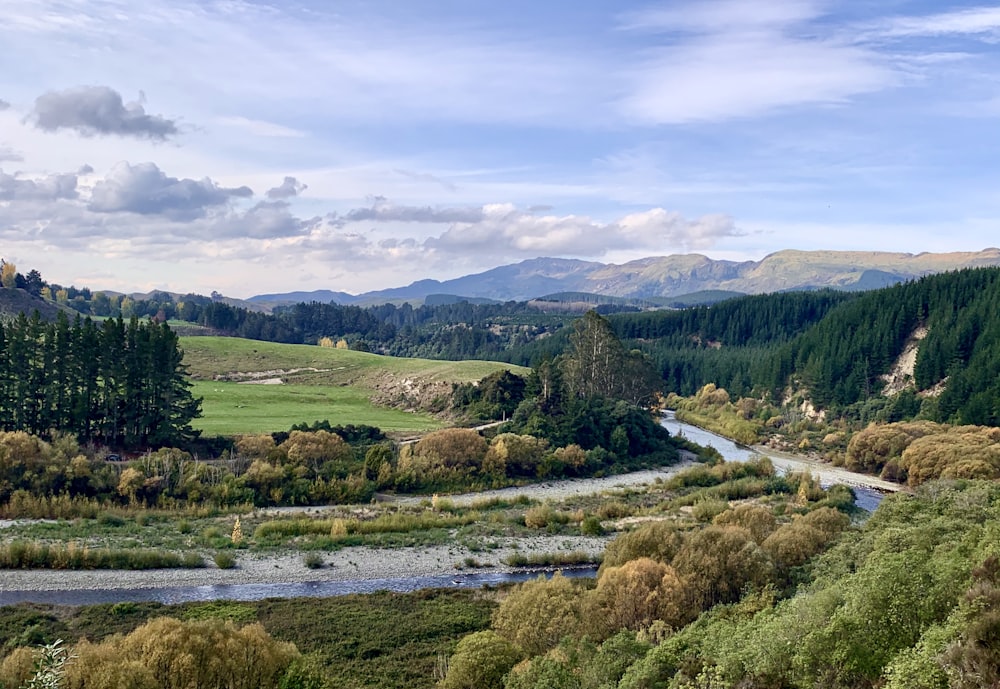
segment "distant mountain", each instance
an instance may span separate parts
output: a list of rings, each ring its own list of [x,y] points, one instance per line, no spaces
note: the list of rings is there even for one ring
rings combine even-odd
[[[245,301],[255,304],[268,307],[285,304],[306,303],[316,302],[321,303],[335,303],[345,305],[357,303],[358,298],[348,293],[344,292],[325,290],[316,290],[314,291],[299,291],[286,293],[257,295],[249,298]]]
[[[750,294],[821,288],[864,290],[887,286],[926,275],[969,267],[1000,265],[1000,249],[989,248],[979,252],[927,253],[853,252],[784,250],[769,255],[759,261],[714,260],[697,253],[645,258],[619,265],[558,258],[537,258],[446,281],[420,280],[407,286],[364,293],[353,297],[341,292],[321,292],[262,295],[249,299],[253,303],[292,303],[310,301],[365,304],[408,301],[422,303],[429,295],[442,294],[507,301],[524,301],[555,293],[577,292],[637,299],[679,297],[693,293],[718,290]]]

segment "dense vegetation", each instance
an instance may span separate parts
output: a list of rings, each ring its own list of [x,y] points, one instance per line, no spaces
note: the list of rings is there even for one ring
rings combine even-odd
[[[494,602],[478,592],[457,590],[328,598],[232,602],[222,601],[168,606],[152,603],[120,603],[73,609],[28,605],[0,608],[0,676],[0,686],[17,687],[33,673],[40,646],[60,639],[79,657],[67,666],[66,687],[156,689],[174,687],[280,687],[284,689],[335,689],[351,687],[432,687],[439,657],[447,654],[462,635],[486,628]],[[217,657],[217,663],[191,663],[191,657]],[[143,642],[144,655],[135,655],[139,642]]]
[[[887,374],[908,340],[923,327],[927,334],[920,342],[912,383],[917,390],[927,390],[947,380],[939,397],[927,398],[907,415],[918,413],[931,420],[993,426],[1000,422],[1000,270],[991,267],[937,275],[883,289],[850,296],[832,293],[762,296],[729,301],[708,309],[674,313],[614,316],[612,323],[626,342],[634,341],[660,363],[668,389],[689,396],[707,383],[715,383],[735,396],[761,396],[780,401],[787,386],[804,390],[814,405],[851,416],[858,414],[862,405],[882,394],[881,376]],[[643,338],[657,338],[646,344]]]
[[[281,684],[287,687],[429,687],[448,672],[444,661],[463,635],[487,630],[493,610],[499,615],[496,592],[456,591],[426,591],[403,595],[386,593],[330,599],[198,603],[167,607],[156,604],[123,603],[68,610],[25,604],[0,610],[0,675],[0,679],[15,687],[41,645],[62,638],[80,657],[75,672],[102,687],[103,677],[117,663],[145,678],[144,661],[126,651],[141,637],[151,657],[170,669],[171,679],[137,686],[177,686],[197,672],[223,671],[227,662],[208,663],[219,651],[212,646],[238,633],[251,634],[256,644],[295,643],[296,650],[284,676],[311,684]],[[308,543],[329,540],[331,531],[343,531],[347,539],[394,528],[393,523],[424,521],[452,525],[468,535],[470,518],[496,540],[497,528],[566,534],[591,522],[575,512],[598,516],[610,528],[624,516],[656,520],[652,526],[624,532],[609,551],[603,571],[620,569],[638,553],[665,552],[680,546],[680,539],[705,527],[731,529],[735,523],[746,525],[758,538],[804,519],[792,532],[810,535],[805,523],[836,533],[848,522],[841,510],[850,508],[851,491],[841,488],[823,492],[806,476],[779,477],[766,462],[698,468],[672,481],[609,496],[578,498],[568,504],[488,501],[461,509],[442,499],[422,511],[395,511],[390,507],[377,518],[264,517],[261,523],[246,522],[246,540]],[[539,616],[518,593],[500,605],[511,628],[523,630],[524,643],[537,632]],[[602,606],[610,604],[611,587],[588,593],[591,584],[570,585],[560,577],[555,582],[573,596],[591,598]],[[185,667],[176,655],[200,648],[206,661],[204,668]],[[801,540],[783,539],[790,558],[815,551],[816,546]],[[178,532],[161,513],[162,525],[144,518],[145,525],[175,540]],[[761,505],[726,511],[726,499],[756,499]],[[557,644],[564,619],[554,614],[547,637]],[[614,619],[596,611],[604,620],[593,630],[602,634]],[[56,529],[57,525],[20,526],[34,533]],[[58,525],[61,530],[84,528],[83,519]],[[108,528],[132,531],[127,524],[109,524]],[[615,589],[625,602],[630,594],[627,588]],[[473,640],[459,645],[459,652],[475,645]]]
[[[835,510],[808,503],[789,518],[762,504],[723,508],[699,528],[687,529],[668,523],[652,523],[620,536],[609,549],[594,589],[581,589],[560,578],[526,583],[504,600],[494,614],[491,631],[474,633],[458,645],[443,687],[502,687],[522,689],[644,688],[827,687],[956,688],[994,686],[1000,665],[995,604],[1000,598],[1000,565],[996,550],[996,520],[1000,488],[996,484],[965,482],[933,485],[913,496],[901,494],[889,498],[861,528],[839,536],[848,521]]]
[[[734,397],[753,396],[781,400],[786,389],[803,390],[817,407],[857,417],[861,406],[880,396],[884,376],[911,337],[925,328],[912,381],[917,390],[927,390],[947,380],[939,397],[923,402],[922,416],[930,420],[978,424],[1000,424],[1000,320],[1000,268],[982,268],[940,274],[862,294],[827,291],[770,294],[729,299],[710,306],[611,315],[609,321],[626,348],[640,349],[655,363],[664,391],[689,396],[709,382],[725,388]],[[526,303],[486,304],[452,303],[418,307],[388,304],[364,308],[331,304],[298,304],[267,315],[231,306],[219,300],[191,294],[177,300],[163,293],[140,302],[51,287],[36,275],[19,280],[26,288],[92,314],[177,318],[230,335],[283,342],[335,344],[396,355],[454,359],[487,358],[534,365],[563,353],[570,345],[572,313],[545,313]],[[921,411],[918,404],[902,414],[907,419]]]
[[[133,318],[127,323],[120,318],[106,320],[99,326],[89,319],[77,319],[72,325],[62,312],[54,322],[42,322],[37,315],[30,319],[22,314],[8,324],[0,324],[0,430],[25,432],[45,436],[56,430],[76,435],[80,440],[118,448],[154,447],[187,442],[196,435],[189,423],[199,414],[199,404],[190,392],[176,335],[166,326]]]

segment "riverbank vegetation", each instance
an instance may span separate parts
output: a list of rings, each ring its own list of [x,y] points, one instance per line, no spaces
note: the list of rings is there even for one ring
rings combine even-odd
[[[168,606],[154,603],[120,603],[76,608],[42,605],[22,605],[0,609],[0,684],[18,688],[31,673],[41,645],[62,639],[76,658],[67,664],[66,687],[169,689],[174,687],[209,686],[322,689],[432,687],[439,658],[447,656],[462,635],[485,628],[496,602],[494,593],[462,590],[439,590],[400,594],[387,592],[320,599],[275,599],[241,602],[219,601]],[[131,653],[141,641],[145,651],[141,656]],[[204,662],[190,662],[192,656]]]
[[[995,524],[1000,488],[991,482],[930,483],[916,494],[888,496],[874,515],[858,528],[848,529],[844,513],[807,501],[784,515],[761,504],[728,505],[696,529],[678,529],[674,524],[652,523],[617,537],[608,550],[594,588],[580,588],[559,577],[522,584],[501,601],[492,618],[491,631],[478,633],[458,645],[442,687],[504,687],[511,689],[609,687],[717,687],[721,689],[752,686],[813,687],[980,687],[984,677],[994,677],[999,657],[993,640],[997,623],[992,609],[1000,584]],[[477,664],[479,657],[503,658],[503,663]],[[489,676],[471,672],[476,666],[491,668]]]
[[[17,651],[62,639],[75,651],[82,638],[89,639],[80,661],[87,665],[95,646],[111,642],[112,634],[127,636],[157,618],[228,621],[234,631],[256,623],[277,643],[293,642],[301,657],[287,667],[315,684],[281,686],[346,687],[430,687],[447,675],[447,659],[462,636],[487,630],[499,602],[514,626],[519,618],[501,591],[425,591],[412,594],[382,594],[325,599],[198,603],[172,606],[142,603],[121,603],[68,610],[28,604],[0,609],[0,655],[16,659],[0,663],[0,681],[7,681],[29,651]],[[543,504],[525,499],[484,501],[462,506],[441,498],[386,519],[397,507],[365,508],[367,515],[356,515],[357,523],[396,524],[409,513],[410,527],[458,518],[447,537],[451,543],[466,543],[475,556],[484,559],[503,532],[521,535],[539,531],[570,535],[592,514],[606,531],[622,533],[611,544],[601,572],[616,570],[639,557],[656,557],[706,529],[747,532],[782,554],[794,573],[799,565],[797,558],[819,546],[808,541],[809,528],[833,535],[847,526],[851,492],[842,488],[824,492],[807,476],[777,476],[767,460],[740,465],[722,464],[691,469],[667,480],[596,496],[587,496]],[[335,516],[273,518],[262,514],[242,521],[242,545],[229,550],[239,556],[269,545],[258,543],[255,534],[278,535],[282,547],[309,547],[303,539],[324,537],[319,528],[343,531]],[[595,596],[610,605],[607,583],[597,592],[592,582],[555,583],[566,597]],[[226,516],[212,526],[208,516],[189,519],[185,531],[197,542],[203,529],[214,528],[221,537],[219,524],[232,523]],[[588,559],[570,550],[552,553],[551,565],[564,566]],[[67,529],[74,524],[32,524],[14,529]],[[172,525],[166,519],[143,527],[166,534]],[[105,531],[121,528],[133,534],[137,524],[103,524]],[[628,586],[618,591],[624,610],[631,606]],[[106,649],[97,656],[130,662]],[[475,566],[456,557],[456,569]],[[731,506],[723,495],[744,496]],[[802,522],[788,535],[780,529]],[[523,604],[521,614],[539,616]],[[538,564],[525,555],[526,564]],[[154,540],[142,533],[139,540]]]

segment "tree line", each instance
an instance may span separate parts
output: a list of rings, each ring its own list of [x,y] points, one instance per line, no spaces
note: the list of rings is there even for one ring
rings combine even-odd
[[[138,320],[108,319],[99,325],[90,319],[78,318],[71,324],[63,312],[52,322],[43,322],[36,313],[31,319],[22,314],[7,323],[0,323],[0,431],[22,431],[47,437],[55,430],[73,434],[83,442],[91,442],[114,448],[158,447],[186,443],[197,436],[189,423],[200,414],[200,402],[191,395],[176,334],[164,324]]]

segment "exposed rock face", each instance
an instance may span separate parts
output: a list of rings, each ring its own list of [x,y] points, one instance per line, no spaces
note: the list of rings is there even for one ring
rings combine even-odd
[[[885,384],[882,395],[889,396],[894,395],[913,385],[913,375],[920,343],[928,334],[927,328],[919,327],[908,338],[900,355],[894,363],[889,373],[879,377]]]

